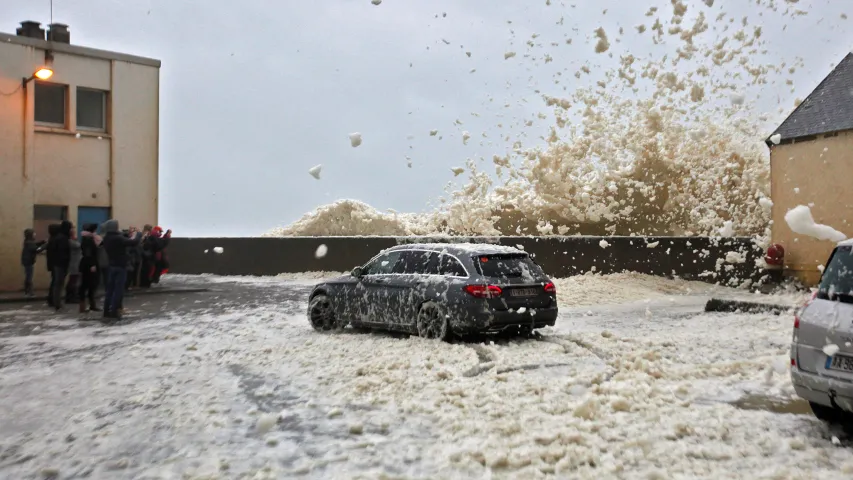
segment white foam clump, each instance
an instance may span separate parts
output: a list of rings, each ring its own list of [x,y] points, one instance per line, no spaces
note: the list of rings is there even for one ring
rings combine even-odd
[[[654,248],[658,247],[660,243],[659,241],[657,241],[653,242],[647,243],[646,247],[649,248]]]
[[[222,247],[214,247],[213,250],[216,254],[220,254],[224,253],[224,248]]]
[[[277,228],[264,235],[273,237],[286,236],[399,236],[410,235],[412,230],[416,230],[416,217],[412,215],[404,215],[381,212],[362,202],[354,200],[340,200],[331,204],[325,205],[306,215],[292,224],[282,228]]]
[[[840,349],[838,345],[834,344],[828,344],[823,347],[823,353],[827,355],[828,356],[832,356],[836,354]]]
[[[362,143],[362,134],[357,132],[353,133],[352,132],[349,136],[350,141],[353,148],[360,146]]]
[[[376,6],[380,5],[382,2],[382,0],[371,0],[371,3]]]
[[[454,176],[458,176],[464,173],[465,169],[461,167],[454,167],[450,169],[453,172]]]
[[[846,239],[846,235],[829,226],[816,223],[808,206],[800,205],[787,212],[784,218],[790,229],[794,232],[802,235],[806,235],[821,240],[827,240],[835,242],[840,242]]]
[[[512,51],[507,51],[509,52],[505,52],[504,56],[505,60],[507,60],[516,56],[516,52]]]
[[[469,132],[468,131],[464,131],[462,134],[463,145],[464,144],[468,145],[467,144],[467,143],[471,136]]]
[[[308,170],[308,173],[316,179],[320,180],[321,169],[322,171],[322,165],[318,165],[313,167]]]
[[[734,251],[726,252],[725,262],[731,264],[741,264],[746,262],[746,258],[744,254],[739,252]]]
[[[732,221],[725,221],[723,226],[718,230],[720,236],[726,238],[733,237],[735,233]]]
[[[758,201],[759,204],[765,211],[770,212],[772,211],[773,204],[772,200],[766,197],[761,197]]]
[[[323,258],[327,255],[328,251],[328,247],[324,244],[320,244],[322,245],[319,245],[315,252],[315,258],[319,259]]]
[[[772,135],[770,138],[771,143],[775,144],[773,145],[777,145],[780,143],[782,138],[781,134],[777,134],[779,133]]]
[[[603,249],[605,249],[609,247],[611,245],[606,240],[602,239],[599,243],[599,246]]]
[[[265,413],[260,416],[257,421],[256,426],[256,431],[261,434],[267,433],[278,423],[279,419],[279,414]]]
[[[436,136],[438,134],[438,130],[437,129],[433,129],[429,131],[430,136]]]

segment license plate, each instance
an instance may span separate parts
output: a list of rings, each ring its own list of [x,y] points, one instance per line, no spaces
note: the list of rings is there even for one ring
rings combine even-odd
[[[538,294],[538,290],[534,288],[522,288],[518,289],[512,289],[509,294],[514,297],[526,297],[535,296]]]
[[[827,358],[825,369],[829,369],[853,372],[853,357],[846,356],[841,355],[837,355]]]

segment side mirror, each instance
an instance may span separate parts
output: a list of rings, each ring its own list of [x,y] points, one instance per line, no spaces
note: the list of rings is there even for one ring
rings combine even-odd
[[[359,266],[360,267],[356,267],[352,270],[351,275],[353,277],[358,278],[362,277],[363,273],[363,269]]]

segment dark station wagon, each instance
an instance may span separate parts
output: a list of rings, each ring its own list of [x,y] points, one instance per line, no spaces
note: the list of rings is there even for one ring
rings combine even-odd
[[[313,327],[320,331],[337,330],[349,325],[359,328],[377,328],[401,331],[435,339],[447,339],[451,336],[482,332],[508,332],[526,335],[538,328],[555,325],[558,313],[555,285],[526,252],[515,248],[485,244],[410,244],[386,249],[362,267],[356,267],[350,275],[326,281],[315,286],[310,295],[308,316]]]

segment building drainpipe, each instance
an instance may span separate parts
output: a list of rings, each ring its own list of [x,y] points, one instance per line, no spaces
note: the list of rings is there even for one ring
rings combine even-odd
[[[23,91],[23,107],[22,140],[23,144],[22,147],[22,175],[24,179],[28,179],[28,159],[30,150],[29,141],[30,136],[29,107],[30,103],[29,100],[30,90],[24,82]]]
[[[114,165],[115,155],[115,134],[113,126],[113,109],[115,101],[115,60],[110,60],[110,88],[108,110],[108,129],[110,145],[109,150],[109,177],[108,181],[109,189],[109,205],[111,218],[116,218],[114,207],[114,183],[115,169]]]

